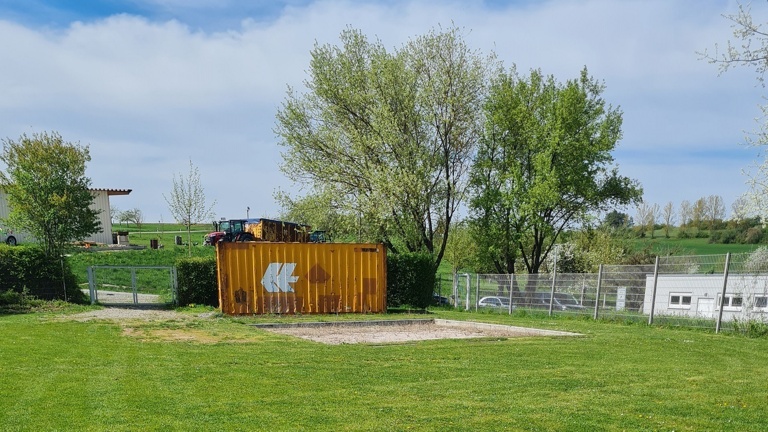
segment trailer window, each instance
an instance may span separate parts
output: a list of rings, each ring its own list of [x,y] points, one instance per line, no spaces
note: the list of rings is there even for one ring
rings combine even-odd
[[[768,308],[768,297],[764,296],[756,296],[755,299],[755,308]]]
[[[743,305],[743,296],[740,294],[726,294],[723,300],[721,295],[718,295],[718,310],[722,304],[723,310],[740,311]]]
[[[669,308],[690,308],[692,298],[691,293],[670,293],[669,302]]]

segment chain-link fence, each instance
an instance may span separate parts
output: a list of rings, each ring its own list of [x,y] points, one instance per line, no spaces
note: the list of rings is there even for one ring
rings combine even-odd
[[[637,265],[601,265],[597,274],[560,274],[556,272],[535,274],[469,274],[439,275],[435,296],[439,303],[470,311],[495,311],[499,313],[512,313],[517,310],[540,310],[552,314],[588,315],[594,318],[634,321],[680,326],[743,331],[750,326],[768,324],[768,260],[754,254],[739,254],[659,257],[655,264]]]

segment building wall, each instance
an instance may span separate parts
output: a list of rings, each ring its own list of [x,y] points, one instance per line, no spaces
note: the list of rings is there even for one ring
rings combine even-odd
[[[104,190],[98,190],[92,192],[94,196],[94,202],[90,207],[93,209],[100,210],[98,217],[101,224],[101,232],[92,235],[85,240],[101,243],[110,244],[112,243],[112,236],[110,210],[110,202],[108,192]]]
[[[101,211],[98,217],[101,223],[101,231],[88,237],[84,240],[95,242],[108,244],[112,244],[112,235],[111,224],[109,195],[106,190],[93,190],[94,201],[90,207]],[[0,221],[8,216],[10,211],[5,193],[0,190]],[[28,233],[20,232],[13,233],[19,243],[30,242],[35,241]],[[3,229],[4,234],[2,238],[4,240],[6,236],[6,227],[0,223]]]
[[[658,275],[654,311],[654,315],[674,315],[705,318],[716,318],[719,313],[723,288],[723,275]],[[744,319],[768,319],[768,275],[737,275],[731,274],[728,278],[725,294],[725,302],[723,313],[723,320]],[[654,277],[649,275],[646,280],[646,286],[643,310],[644,314],[650,314],[651,310]]]

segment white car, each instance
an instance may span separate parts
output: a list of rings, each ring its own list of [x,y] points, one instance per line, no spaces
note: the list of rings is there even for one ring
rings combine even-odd
[[[487,296],[481,298],[478,303],[478,307],[498,308],[509,309],[510,307],[510,302],[509,298],[505,297],[495,296]]]
[[[12,231],[4,228],[0,228],[0,242],[3,242],[11,246],[17,245],[19,239]]]

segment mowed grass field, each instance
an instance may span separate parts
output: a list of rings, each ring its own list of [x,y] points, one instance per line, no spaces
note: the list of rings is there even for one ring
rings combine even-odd
[[[579,332],[584,336],[572,338],[497,338],[431,341],[389,345],[325,345],[255,329],[247,324],[275,320],[271,318],[213,318],[192,320],[116,322],[102,321],[78,322],[65,320],[61,312],[0,316],[0,430],[25,431],[59,430],[124,431],[220,430],[329,431],[359,430],[478,431],[520,430],[563,431],[629,430],[700,431],[764,431],[768,422],[768,339],[752,339],[737,335],[561,318],[505,316],[436,310],[430,317],[465,319]]]

